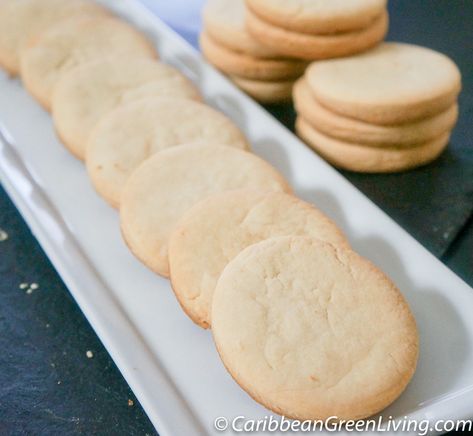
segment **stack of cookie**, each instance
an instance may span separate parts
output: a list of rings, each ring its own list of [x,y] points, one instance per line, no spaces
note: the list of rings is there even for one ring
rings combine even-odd
[[[308,60],[324,59],[349,55],[369,49],[383,40],[388,28],[388,15],[386,7],[386,0],[272,0],[245,0],[248,8],[247,21],[247,26],[250,33],[261,44],[283,55]]]
[[[369,51],[352,57],[314,62],[307,70],[305,76],[295,85],[294,100],[298,116],[296,128],[300,136],[322,156],[337,167],[353,171],[370,173],[397,172],[427,164],[440,155],[448,143],[450,134],[457,120],[458,114],[457,98],[461,88],[461,78],[459,70],[449,58],[432,50],[418,46],[398,43],[385,43]]]
[[[203,13],[204,29],[200,37],[200,43],[202,51],[207,60],[231,78],[237,86],[262,103],[277,103],[291,100],[293,84],[303,73],[308,63],[302,61],[283,56],[276,51],[263,45],[250,35],[246,29],[246,11],[244,0],[207,0]]]

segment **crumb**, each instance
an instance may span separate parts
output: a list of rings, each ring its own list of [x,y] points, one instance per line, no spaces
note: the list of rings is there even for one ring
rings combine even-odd
[[[88,350],[87,349],[86,354],[87,358],[91,359],[94,356],[92,351]]]
[[[7,232],[3,230],[0,229],[0,242],[6,241],[8,238],[9,237]]]
[[[30,285],[30,289],[35,290],[39,288],[39,285],[37,283],[33,283]]]
[[[49,328],[50,326],[50,325],[48,322],[45,326],[47,327],[45,328]]]
[[[28,288],[26,292],[28,295],[32,294],[33,293],[33,289],[29,288]]]
[[[19,288],[23,290],[24,289],[28,288],[29,287],[28,283],[21,283],[19,286]]]
[[[58,381],[57,384],[60,385],[61,383],[61,381]]]
[[[131,407],[135,404],[134,403],[133,400],[129,399],[128,400],[128,406]]]
[[[55,368],[56,365],[53,363],[52,363],[49,365],[53,368]]]

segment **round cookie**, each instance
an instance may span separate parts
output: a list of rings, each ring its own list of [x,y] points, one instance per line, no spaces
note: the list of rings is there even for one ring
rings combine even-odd
[[[156,54],[151,44],[143,34],[126,23],[117,19],[106,17],[87,18],[79,17],[61,22],[42,33],[25,48],[21,52],[21,74],[24,85],[33,96],[47,109],[51,108],[53,90],[63,73],[83,64],[110,56],[122,57],[129,60],[140,57],[155,58]]]
[[[292,92],[294,84],[294,80],[286,81],[262,81],[242,78],[235,76],[230,76],[230,78],[239,88],[259,102],[264,104],[268,104],[290,102],[292,98]]]
[[[145,58],[132,60],[121,58],[113,57],[85,64],[63,74],[54,90],[52,112],[56,130],[61,140],[75,156],[81,159],[85,159],[86,145],[91,132],[101,118],[118,106],[141,98],[155,96],[200,99],[199,93],[193,84],[181,73],[176,69],[166,64]]]
[[[152,270],[163,276],[169,276],[168,255],[168,241],[173,228],[184,213],[198,202],[215,193],[243,188],[284,191],[289,192],[290,188],[282,176],[270,165],[260,158],[246,151],[221,145],[211,145],[207,142],[203,144],[182,145],[157,153],[136,169],[126,183],[121,200],[120,213],[121,227],[124,238],[133,253]]]
[[[237,383],[257,401],[273,411],[286,417],[301,420],[327,419],[332,416],[346,420],[356,420],[368,417],[387,407],[402,393],[414,374],[418,356],[418,335],[415,320],[406,301],[393,283],[374,265],[351,250],[326,243],[310,237],[289,237],[266,240],[247,248],[228,264],[218,282],[214,295],[212,310],[212,331],[218,351],[226,367]]]
[[[257,58],[246,54],[233,51],[219,44],[215,41],[204,31],[200,36],[200,46],[205,57],[211,63],[226,74],[238,76],[244,78],[264,81],[265,80],[287,80],[297,78],[304,73],[307,63],[298,60],[280,59],[269,59]]]
[[[455,64],[445,55],[423,47],[401,43],[384,43],[369,51],[353,57],[315,62],[307,69],[306,78],[316,100],[328,109],[339,114],[375,124],[396,124],[405,123],[433,116],[453,105],[461,88],[461,75]]]
[[[250,34],[262,44],[268,47],[278,51],[281,55],[308,60],[323,59],[350,55],[370,48],[383,40],[388,28],[388,15],[386,11],[384,12],[365,28],[351,32],[322,35],[314,35],[294,32],[274,25],[261,19],[253,13],[248,10],[247,17],[247,26]]]
[[[277,26],[296,32],[315,34],[340,33],[365,28],[386,9],[386,0],[311,0],[246,0],[247,6],[262,19]]]
[[[191,142],[210,142],[247,150],[249,146],[243,134],[235,124],[223,114],[201,103],[182,99],[158,98],[147,98],[126,104],[121,106],[104,117],[91,134],[86,151],[86,164],[89,175],[96,190],[108,203],[117,208],[119,205],[123,187],[131,174],[140,164],[154,154],[167,148]]]
[[[205,30],[211,38],[220,44],[234,51],[244,53],[259,58],[277,58],[281,57],[277,53],[261,44],[250,35],[246,29],[246,9],[244,0],[208,0],[205,5],[203,11],[203,21]]]
[[[172,287],[182,307],[192,320],[203,328],[209,327],[211,323],[210,316],[213,294],[217,281],[226,265],[245,248],[258,242],[275,237],[290,235],[305,235],[329,242],[336,245],[349,246],[345,237],[335,224],[315,207],[293,196],[280,192],[263,192],[246,189],[217,194],[197,204],[184,214],[173,231],[169,241],[169,262]]]
[[[399,172],[425,165],[436,159],[448,145],[450,132],[445,133],[434,139],[408,148],[378,148],[359,144],[344,142],[320,133],[305,120],[299,116],[296,123],[296,130],[299,136],[319,154],[330,163],[339,168],[352,171],[366,173],[386,173]]]
[[[378,147],[409,147],[435,138],[453,129],[458,117],[458,105],[454,104],[441,113],[428,118],[404,124],[384,126],[365,122],[339,115],[325,108],[313,97],[310,89],[305,80],[300,80],[294,87],[294,102],[297,112],[315,128],[323,134],[345,141],[363,144]]]
[[[84,15],[91,16],[106,15],[110,13],[99,5],[93,2],[86,0],[5,0],[1,0],[0,5],[0,65],[7,70],[10,74],[15,75],[19,73],[20,67],[19,54],[21,49],[28,41],[53,25],[72,16],[80,16]]]

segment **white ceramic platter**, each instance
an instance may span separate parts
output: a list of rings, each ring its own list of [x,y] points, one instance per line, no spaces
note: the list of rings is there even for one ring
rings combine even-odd
[[[266,416],[270,413],[249,398],[233,381],[224,369],[214,348],[210,332],[201,330],[189,321],[178,306],[167,281],[152,274],[130,254],[121,239],[117,213],[96,195],[87,177],[84,166],[67,152],[56,138],[50,116],[35,103],[18,81],[0,73],[0,118],[4,138],[1,142],[0,173],[3,184],[136,395],[161,436],[215,434],[213,423],[217,416],[257,418]],[[355,249],[373,261],[388,273],[405,294],[415,314],[420,332],[420,359],[416,375],[406,391],[383,415],[421,419],[472,418],[473,411],[473,291],[347,181],[286,129],[203,61],[199,54],[135,0],[101,0],[104,4],[147,33],[154,42],[163,60],[179,68],[197,84],[208,102],[230,116],[247,134],[256,152],[278,168],[289,179],[299,196],[315,204],[336,220],[348,235]]]

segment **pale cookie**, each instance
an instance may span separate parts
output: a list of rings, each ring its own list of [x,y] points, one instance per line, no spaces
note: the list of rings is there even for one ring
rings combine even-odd
[[[449,144],[450,132],[445,133],[424,143],[407,148],[378,148],[359,144],[344,142],[320,133],[302,118],[298,117],[296,124],[296,130],[299,136],[321,156],[335,166],[347,170],[365,173],[386,173],[399,172],[425,165],[436,159]]]
[[[151,44],[143,34],[126,23],[117,19],[105,17],[87,18],[80,18],[66,20],[42,33],[35,39],[29,43],[27,47],[21,51],[21,74],[24,85],[33,96],[47,109],[51,108],[53,89],[60,79],[61,75],[77,66],[109,56],[122,57],[131,61],[135,58],[140,57],[155,58],[156,54]]]
[[[142,164],[129,178],[123,191],[120,211],[121,227],[124,238],[131,250],[144,264],[157,273],[163,276],[169,276],[168,255],[168,240],[174,227],[183,214],[195,204],[213,194],[241,188],[248,188],[268,191],[272,190],[290,192],[290,187],[281,175],[269,164],[260,158],[246,151],[221,145],[212,145],[208,142],[204,144],[183,145],[159,152]]]
[[[199,93],[193,84],[181,73],[177,69],[151,59],[133,59],[112,57],[85,64],[63,74],[54,90],[52,112],[56,130],[61,140],[75,156],[81,159],[85,159],[86,145],[91,132],[101,118],[120,105],[145,97],[169,97],[199,99]]]
[[[300,420],[326,419],[335,415],[338,419],[355,420],[371,416],[391,404],[404,390],[414,374],[418,357],[418,335],[415,320],[406,301],[391,280],[371,263],[353,251],[308,237],[289,237],[266,240],[249,247],[228,264],[218,282],[214,295],[212,310],[212,331],[218,351],[226,367],[237,383],[257,401],[278,414]]]
[[[294,84],[294,80],[286,81],[265,81],[246,79],[235,76],[230,76],[230,79],[242,90],[256,100],[264,104],[268,104],[290,102],[292,98],[292,92]]]
[[[280,57],[277,53],[261,44],[248,33],[245,20],[246,8],[243,0],[208,0],[203,9],[203,21],[205,30],[213,40],[234,51],[241,52],[259,58],[276,58]]]
[[[93,2],[85,0],[1,0],[0,5],[0,65],[6,69],[10,74],[15,75],[19,73],[20,65],[19,56],[20,50],[30,39],[35,37],[45,30],[63,20],[74,16],[85,15],[105,15],[110,14],[104,8]]]
[[[367,52],[353,57],[316,62],[311,65],[306,74],[307,81],[316,99],[327,108],[339,114],[375,124],[396,124],[409,122],[435,115],[453,105],[461,88],[461,77],[457,66],[445,55],[423,47],[400,43],[385,43]]]
[[[263,240],[279,236],[294,235],[302,235],[309,236],[338,245],[349,247],[348,242],[335,223],[313,206],[293,196],[279,192],[263,192],[245,189],[215,195],[195,205],[180,219],[170,238],[169,245],[169,262],[172,287],[183,309],[194,322],[205,328],[211,325],[210,315],[213,295],[217,281],[226,265],[245,248]]]
[[[365,28],[386,9],[386,0],[267,0],[246,0],[247,6],[262,19],[280,27],[297,32],[316,34],[339,33]]]
[[[233,51],[219,44],[215,41],[204,31],[200,36],[200,45],[202,52],[207,60],[226,74],[239,76],[239,77],[257,80],[286,80],[298,78],[304,73],[307,63],[302,61],[285,59],[269,59],[257,58],[246,54]]]
[[[350,55],[367,49],[372,47],[383,40],[388,28],[388,15],[386,11],[384,12],[365,28],[351,32],[322,35],[313,35],[295,32],[278,27],[261,19],[253,13],[248,10],[247,17],[247,24],[249,32],[262,44],[277,51],[282,55],[308,60],[323,59]]]
[[[315,128],[322,133],[341,140],[379,147],[409,147],[435,138],[453,129],[458,117],[458,105],[454,104],[444,111],[431,117],[409,123],[385,126],[368,123],[339,115],[323,107],[312,95],[310,88],[304,79],[299,81],[294,87],[294,102],[297,112]]]
[[[247,150],[249,146],[243,134],[235,124],[223,114],[201,103],[182,99],[158,98],[147,98],[123,105],[104,117],[91,134],[86,151],[86,162],[88,173],[97,192],[113,207],[118,207],[123,187],[131,173],[144,161],[155,153],[170,147],[191,142],[210,142]]]

